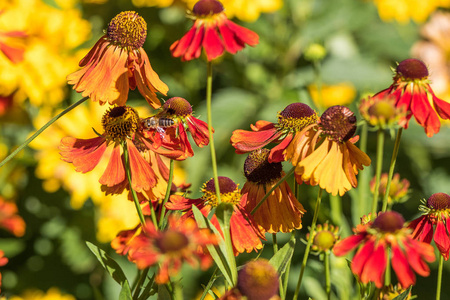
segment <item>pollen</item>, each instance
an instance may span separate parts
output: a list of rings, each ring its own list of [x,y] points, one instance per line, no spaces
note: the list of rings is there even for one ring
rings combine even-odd
[[[450,208],[450,197],[448,194],[444,193],[434,193],[427,201],[427,207],[431,209],[440,210],[446,210]]]
[[[378,229],[380,231],[384,233],[394,233],[399,230],[403,228],[405,221],[403,217],[398,213],[394,211],[389,211],[379,214],[378,216],[374,221],[372,225],[372,228]]]
[[[120,142],[124,140],[131,137],[136,131],[139,127],[139,116],[136,110],[131,107],[127,106],[117,106],[108,110],[104,115],[102,119],[102,124],[105,132],[106,138],[115,142]]]
[[[220,197],[223,202],[230,203],[234,205],[239,204],[241,198],[241,194],[237,184],[234,181],[227,177],[219,176],[218,179],[219,183]],[[215,207],[219,204],[217,199],[215,186],[214,179],[211,179],[203,185],[202,189],[203,195],[202,197],[208,205]]]
[[[320,119],[321,123],[321,127],[324,132],[324,134],[328,136],[328,138],[337,142],[343,142],[349,140],[355,134],[356,130],[356,118],[351,110],[344,106],[332,106],[325,111],[322,115]]]
[[[133,11],[124,11],[114,17],[110,22],[107,31],[107,35],[113,44],[119,46],[123,48],[130,48],[131,50],[135,50],[141,48],[145,41],[147,34],[147,24],[143,18]]]
[[[296,132],[300,131],[307,126],[312,124],[317,123],[318,117],[316,112],[307,105],[302,103],[293,103],[288,105],[285,109],[278,114],[278,127],[282,130],[287,130]]]
[[[197,16],[208,16],[220,13],[224,11],[224,7],[223,7],[222,3],[216,0],[199,0],[194,6],[192,12]]]
[[[270,152],[270,150],[264,148],[256,150],[249,154],[244,164],[244,174],[248,181],[253,182],[259,184],[264,184],[279,180],[282,176],[282,166],[281,162],[275,163],[269,163],[268,159]]]
[[[406,79],[413,80],[424,79],[428,77],[429,73],[427,68],[425,64],[420,60],[410,58],[412,59],[407,59],[399,63],[396,70],[398,74],[402,77]]]
[[[188,115],[191,115],[193,111],[192,107],[188,101],[183,98],[179,97],[174,97],[169,99],[164,103],[163,108],[165,112],[169,115],[171,115],[179,117],[184,117]]]

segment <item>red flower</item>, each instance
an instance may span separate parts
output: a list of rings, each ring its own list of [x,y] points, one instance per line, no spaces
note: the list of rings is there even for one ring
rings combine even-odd
[[[391,264],[402,287],[407,288],[411,285],[415,284],[416,279],[413,271],[422,276],[428,276],[430,272],[429,268],[424,261],[433,262],[435,258],[433,247],[428,244],[414,240],[409,233],[409,229],[404,226],[404,219],[398,212],[390,211],[391,212],[380,213],[376,219],[367,223],[359,225],[354,229],[355,235],[346,238],[335,245],[332,252],[337,256],[342,256],[354,249],[360,246],[352,261],[351,268],[353,273],[358,276],[359,280],[363,283],[374,282],[377,288],[382,288],[384,284],[384,277],[387,265],[387,260],[391,258]],[[392,257],[387,256],[387,249],[391,249]]]
[[[242,196],[237,184],[228,178],[219,176],[219,188],[222,202],[234,204],[234,210],[230,222],[230,232],[235,256],[245,251],[249,253],[262,248],[261,239],[265,239],[258,229],[253,219],[240,204],[245,203],[247,195]],[[186,212],[181,219],[186,219],[193,218],[192,204],[199,208],[203,215],[208,216],[212,209],[218,205],[215,189],[214,180],[210,179],[202,188],[203,196],[197,199],[187,199],[180,196],[176,197],[172,197],[166,206],[169,210],[179,210]],[[212,223],[222,234],[216,215],[211,220]]]
[[[8,259],[4,256],[4,253],[1,249],[0,251],[0,266],[3,266],[8,263]],[[2,276],[0,272],[0,274],[0,293],[1,291],[1,284]]]
[[[107,34],[101,37],[91,50],[80,62],[82,69],[71,74],[67,78],[69,84],[73,84],[76,91],[81,92],[84,97],[88,96],[94,101],[98,101],[102,105],[107,102],[112,105],[116,104],[122,106],[127,102],[129,89],[133,90],[137,87],[139,91],[153,108],[159,108],[161,104],[155,93],[158,92],[167,95],[168,86],[160,80],[158,75],[152,68],[147,55],[142,47],[147,35],[147,25],[144,19],[135,12],[131,11],[125,11],[113,18],[109,24]]]
[[[444,193],[434,193],[427,201],[423,200],[423,204],[418,208],[424,212],[422,216],[414,220],[407,226],[413,230],[412,236],[419,241],[427,243],[431,243],[432,238],[433,239],[439,251],[446,261],[449,259],[450,245],[450,196]]]
[[[443,119],[450,119],[450,103],[438,98],[434,93],[429,84],[428,75],[428,70],[424,63],[417,59],[406,59],[397,66],[394,77],[394,83],[388,88],[374,95],[375,100],[391,95],[395,98],[397,107],[405,106],[407,111],[406,120],[403,126],[406,130],[410,119],[413,115],[418,123],[424,128],[428,137],[432,136],[440,131],[440,121],[439,117]]]
[[[24,235],[26,226],[24,221],[17,213],[17,207],[15,203],[5,201],[0,195],[0,227],[5,229],[16,236],[20,237]]]
[[[197,146],[202,147],[209,144],[209,135],[207,123],[196,118],[192,115],[193,111],[189,102],[181,97],[173,97],[166,101],[163,106],[163,110],[155,116],[142,120],[144,134],[152,143],[145,145],[154,151],[169,158],[179,160],[183,160],[194,155],[193,151],[186,132],[190,132],[193,139]]]
[[[253,46],[257,45],[259,41],[259,36],[254,32],[238,25],[231,21],[227,18],[222,4],[216,0],[200,0],[194,6],[192,12],[192,18],[195,20],[193,26],[182,38],[171,45],[170,50],[174,57],[181,57],[182,61],[188,61],[200,57],[202,46],[205,51],[208,62],[223,54],[224,51],[234,54],[244,48],[246,44]]]

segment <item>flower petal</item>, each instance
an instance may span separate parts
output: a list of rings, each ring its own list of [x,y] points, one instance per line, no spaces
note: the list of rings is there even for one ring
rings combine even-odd
[[[352,250],[357,247],[366,236],[366,234],[357,234],[346,238],[336,243],[336,244],[333,248],[333,253],[337,256],[341,256],[345,255]]]
[[[449,256],[450,246],[450,240],[445,226],[443,221],[442,220],[438,220],[433,239],[434,239],[436,245],[439,251],[443,256],[445,260],[448,260]]]
[[[391,248],[393,254],[392,259],[392,266],[403,289],[407,289],[410,285],[414,285],[416,278],[414,273],[410,267],[407,260],[405,256],[401,250],[398,245],[393,245]]]
[[[202,45],[205,50],[206,56],[207,56],[207,60],[210,61],[216,58],[221,55],[224,51],[224,47],[223,43],[214,27],[207,26],[205,32],[204,40],[203,41]]]
[[[386,250],[383,243],[380,242],[367,261],[364,265],[364,268],[361,275],[361,282],[366,283],[370,281],[374,282],[377,288],[383,287],[384,283],[384,275],[386,268],[387,263],[386,254]]]
[[[107,185],[105,186],[111,187],[120,183],[125,180],[125,171],[121,155],[121,146],[114,146],[113,150],[106,169],[103,174],[98,181],[103,185]]]

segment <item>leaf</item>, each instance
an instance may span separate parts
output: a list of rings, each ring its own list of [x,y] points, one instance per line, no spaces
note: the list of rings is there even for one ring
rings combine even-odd
[[[286,270],[288,265],[289,265],[293,255],[295,246],[295,237],[296,236],[292,235],[288,243],[287,243],[268,261],[276,268],[279,275],[280,276],[285,273]]]
[[[394,298],[393,300],[403,300],[407,299],[407,296],[408,298],[410,291],[411,293],[412,286],[410,286],[410,287],[399,295]]]
[[[123,284],[122,283],[122,288],[119,295],[119,300],[132,300],[132,296],[131,291],[129,286],[128,281],[125,280]]]
[[[203,215],[197,207],[193,205],[192,209],[194,216],[199,228],[207,228],[211,230],[216,234],[219,239],[219,242],[217,246],[211,246],[213,245],[206,246],[209,252],[217,266],[224,276],[230,286],[234,286],[234,283],[232,279],[231,270],[225,255],[226,251],[226,247],[224,242],[220,234],[213,224]]]

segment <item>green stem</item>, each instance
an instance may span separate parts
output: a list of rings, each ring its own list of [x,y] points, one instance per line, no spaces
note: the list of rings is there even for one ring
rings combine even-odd
[[[331,298],[331,285],[330,266],[330,252],[328,249],[324,254],[324,260],[325,278],[325,282],[326,286],[325,288],[327,295],[327,299],[330,300]]]
[[[386,249],[386,255],[387,259],[386,268],[385,276],[385,280],[384,284],[386,288],[387,287],[390,285],[391,281],[391,265],[390,252],[390,248]]]
[[[158,228],[162,229],[163,220],[164,222],[166,208],[165,205],[170,197],[171,188],[173,180],[174,166],[174,160],[170,160],[169,175],[166,192],[165,197],[163,201],[161,211]]]
[[[383,159],[384,139],[384,131],[380,128],[377,133],[377,155],[376,176],[376,182],[373,196],[372,207],[372,216],[376,216],[378,204],[379,188],[381,175]]]
[[[383,204],[382,211],[384,212],[386,211],[388,199],[390,191],[390,187],[396,162],[397,157],[402,134],[403,130],[403,128],[399,128],[396,138],[394,148],[392,155],[388,177],[385,194],[383,200]]]
[[[441,288],[442,279],[443,267],[444,260],[442,255],[440,255],[439,260],[438,274],[437,281],[436,298],[436,300],[440,300]]]
[[[133,299],[138,299],[140,292],[140,288],[144,282],[148,273],[149,269],[150,268],[145,268],[141,274],[140,273],[139,279],[134,287]]]
[[[313,239],[313,233],[315,229],[317,220],[318,218],[320,208],[322,195],[322,190],[320,187],[319,192],[317,198],[314,214],[310,230],[310,234],[307,243],[301,267],[300,273],[293,300],[297,300],[302,280],[306,266],[309,254]]]
[[[29,138],[22,144],[18,147],[9,155],[2,161],[0,163],[0,168],[15,156],[24,148],[38,136],[46,129],[56,121],[64,115],[88,99],[89,99],[89,97],[85,97],[70,106],[53,118],[38,130]]]
[[[369,209],[367,206],[369,205],[368,197],[369,177],[370,174],[367,169],[359,170],[358,179],[358,198],[352,199],[352,213],[353,221],[357,224],[360,216],[362,216],[368,213]],[[361,127],[359,147],[362,152],[367,153],[368,128],[367,122],[363,122]]]
[[[275,189],[284,181],[294,172],[295,168],[296,167],[292,167],[285,175],[285,176],[278,181],[264,196],[259,202],[252,210],[250,213],[252,216],[256,211],[264,202]]]
[[[277,239],[276,233],[272,233],[273,245],[274,254],[276,254],[278,250]]]
[[[342,221],[341,219],[342,215],[342,198],[338,195],[330,195],[330,202],[331,216],[331,220],[332,218],[334,224],[340,226]]]
[[[210,144],[211,157],[215,188],[218,204],[222,203],[221,202],[220,191],[218,177],[215,148],[214,145],[214,141],[212,129],[212,114],[211,110],[212,88],[212,62],[208,61],[207,64],[207,83],[206,90],[207,112],[207,119]]]

